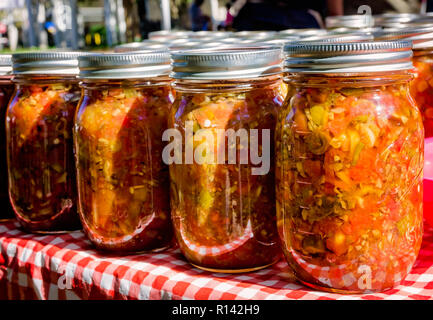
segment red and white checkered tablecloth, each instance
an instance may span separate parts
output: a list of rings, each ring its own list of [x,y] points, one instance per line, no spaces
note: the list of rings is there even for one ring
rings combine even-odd
[[[90,243],[80,231],[59,235],[35,235],[23,233],[16,222],[2,222],[0,226],[0,299],[201,299],[312,299],[433,299],[433,229],[427,227],[419,257],[413,269],[401,285],[384,293],[361,295],[345,295],[333,294],[311,290],[297,283],[294,279],[285,262],[281,261],[272,267],[252,273],[240,274],[219,274],[202,271],[189,265],[181,255],[178,249],[172,249],[161,253],[145,254],[129,256],[112,256],[102,255],[93,249]]]

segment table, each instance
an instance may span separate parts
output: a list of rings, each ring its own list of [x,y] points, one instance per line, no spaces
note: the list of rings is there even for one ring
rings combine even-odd
[[[384,293],[359,295],[347,295],[333,294],[311,290],[296,282],[286,263],[281,261],[271,267],[253,273],[237,274],[222,274],[206,272],[190,266],[176,248],[159,253],[124,256],[116,256],[98,253],[93,248],[82,232],[78,231],[60,235],[41,235],[27,234],[20,230],[16,221],[0,222],[0,299],[182,299],[227,299],[307,299],[311,300],[324,299],[433,299],[433,229],[426,226],[422,247],[417,261],[413,269],[400,286]]]

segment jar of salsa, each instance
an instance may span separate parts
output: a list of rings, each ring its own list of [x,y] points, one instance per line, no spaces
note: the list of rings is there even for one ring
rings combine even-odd
[[[376,34],[377,40],[396,40],[398,39],[411,40],[413,44],[413,69],[415,76],[410,85],[411,93],[421,111],[425,130],[425,137],[433,137],[433,27],[425,27],[421,26],[415,28],[393,29],[386,29]]]
[[[5,118],[7,106],[12,95],[13,94],[14,86],[12,82],[12,59],[11,55],[0,55],[0,206],[2,209],[0,213],[0,220],[5,219],[13,218],[13,211],[10,204],[9,198],[8,187],[7,166],[6,153]]]
[[[169,127],[173,130],[168,154],[174,153],[170,159],[171,197],[172,217],[177,241],[184,256],[196,267],[215,272],[243,272],[261,269],[276,262],[282,256],[276,227],[274,166],[273,161],[273,141],[277,112],[283,103],[281,76],[282,51],[280,47],[250,47],[242,49],[196,50],[172,53],[174,86],[176,91],[176,97],[169,119]]]
[[[6,119],[7,148],[10,200],[16,216],[21,225],[29,232],[61,232],[78,229],[80,225],[76,209],[76,182],[74,166],[72,135],[73,119],[80,93],[76,77],[78,70],[78,52],[52,52],[17,53],[13,55],[13,71],[16,88],[7,110]]]
[[[92,54],[82,57],[79,62],[81,83],[83,93],[77,112],[74,130],[79,203],[79,211],[84,231],[93,244],[99,249],[122,253],[134,253],[144,251],[159,251],[168,247],[173,237],[169,203],[169,177],[168,166],[162,161],[162,153],[165,143],[162,139],[163,133],[167,128],[168,113],[174,99],[169,77],[170,57],[168,50],[130,53]]]
[[[294,88],[294,93],[286,99],[276,127],[276,160],[277,212],[278,228],[286,258],[298,279],[308,286],[326,291],[344,293],[361,293],[387,290],[398,284],[411,269],[420,248],[423,230],[422,212],[423,214],[422,193],[424,132],[420,113],[409,92],[411,61],[411,43],[407,41],[386,42],[293,44],[285,47],[287,80]]]

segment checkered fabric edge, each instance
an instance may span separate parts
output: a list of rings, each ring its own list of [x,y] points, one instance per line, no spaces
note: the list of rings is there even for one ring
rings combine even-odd
[[[281,261],[271,267],[259,271],[242,274],[221,274],[208,272],[195,268],[188,264],[177,249],[171,249],[161,253],[121,256],[104,255],[94,250],[90,243],[81,231],[60,235],[39,235],[27,234],[20,230],[16,222],[0,223],[0,299],[186,299],[228,299],[257,299],[307,299],[311,300],[336,299],[432,299],[433,293],[433,229],[427,229],[418,259],[413,269],[400,286],[383,293],[360,295],[344,295],[321,292],[309,289],[296,282],[286,263]]]

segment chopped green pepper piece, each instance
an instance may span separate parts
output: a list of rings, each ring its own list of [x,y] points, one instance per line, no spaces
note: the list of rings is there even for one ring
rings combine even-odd
[[[351,165],[354,166],[356,165],[359,159],[360,155],[361,152],[365,145],[361,142],[359,142],[356,146],[354,152]]]
[[[324,123],[325,115],[326,112],[323,106],[319,105],[316,105],[310,108],[310,112],[312,120],[315,124],[320,126],[321,125]]]

